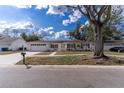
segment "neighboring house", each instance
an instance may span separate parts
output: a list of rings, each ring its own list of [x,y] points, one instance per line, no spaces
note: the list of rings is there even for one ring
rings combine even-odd
[[[104,45],[104,50],[108,50],[113,47],[124,47],[124,40],[109,40],[105,42]]]
[[[15,51],[20,49],[20,47],[21,49],[23,45],[25,48],[28,48],[26,41],[21,38],[14,38],[7,36],[0,35],[0,51],[5,51],[10,50]]]
[[[28,47],[29,51],[60,51],[75,50],[80,50],[78,51],[83,50],[89,50],[93,51],[94,49],[94,44],[89,42],[83,42],[79,40],[52,40],[50,41],[36,41],[28,42]],[[111,41],[106,41],[104,44],[104,50],[108,50],[113,47],[124,47],[124,41],[122,40],[109,40]]]

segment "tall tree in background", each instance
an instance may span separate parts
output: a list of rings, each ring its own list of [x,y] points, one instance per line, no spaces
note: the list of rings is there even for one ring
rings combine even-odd
[[[27,41],[27,37],[28,38],[27,34],[23,32],[21,35],[22,38]]]
[[[81,40],[86,42],[87,41],[92,41],[93,42],[94,41],[93,38],[94,40],[93,35],[93,30],[91,25],[82,25],[79,23],[77,24],[75,29],[69,32],[70,38],[73,39]]]
[[[31,41],[36,41],[40,39],[40,37],[36,34],[32,33],[34,34],[28,35],[26,33],[22,33],[21,36],[24,40],[28,42]]]
[[[82,26],[79,22],[76,26],[76,28],[70,32],[69,33],[71,39],[74,39],[72,38],[79,40],[86,41],[86,39],[85,32],[84,34],[82,30],[81,32],[81,26]]]

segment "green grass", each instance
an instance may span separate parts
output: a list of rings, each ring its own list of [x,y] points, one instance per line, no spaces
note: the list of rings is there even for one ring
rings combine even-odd
[[[119,60],[119,59],[113,57],[111,60],[96,59],[94,59],[88,56],[58,56],[56,57],[27,57],[26,60],[27,64],[34,65],[123,65],[124,63],[124,59]],[[17,65],[21,65],[24,63],[21,61],[17,63]]]
[[[53,52],[43,52],[36,54],[37,55],[48,55],[52,53]]]
[[[18,53],[18,51],[3,51],[5,52],[0,52],[0,55],[5,55],[9,54]]]

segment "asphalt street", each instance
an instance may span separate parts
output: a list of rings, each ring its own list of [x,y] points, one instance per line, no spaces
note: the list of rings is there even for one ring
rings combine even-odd
[[[30,69],[26,69],[25,66],[13,66],[1,65],[0,68],[0,87],[3,88],[124,88],[124,67],[122,66],[32,66],[32,68]]]

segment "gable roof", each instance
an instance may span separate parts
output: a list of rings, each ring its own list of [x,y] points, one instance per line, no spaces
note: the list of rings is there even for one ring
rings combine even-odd
[[[0,38],[0,45],[4,45],[2,44],[6,45],[13,44],[11,43],[18,39],[19,38],[14,38],[7,36],[8,37],[4,37]]]

